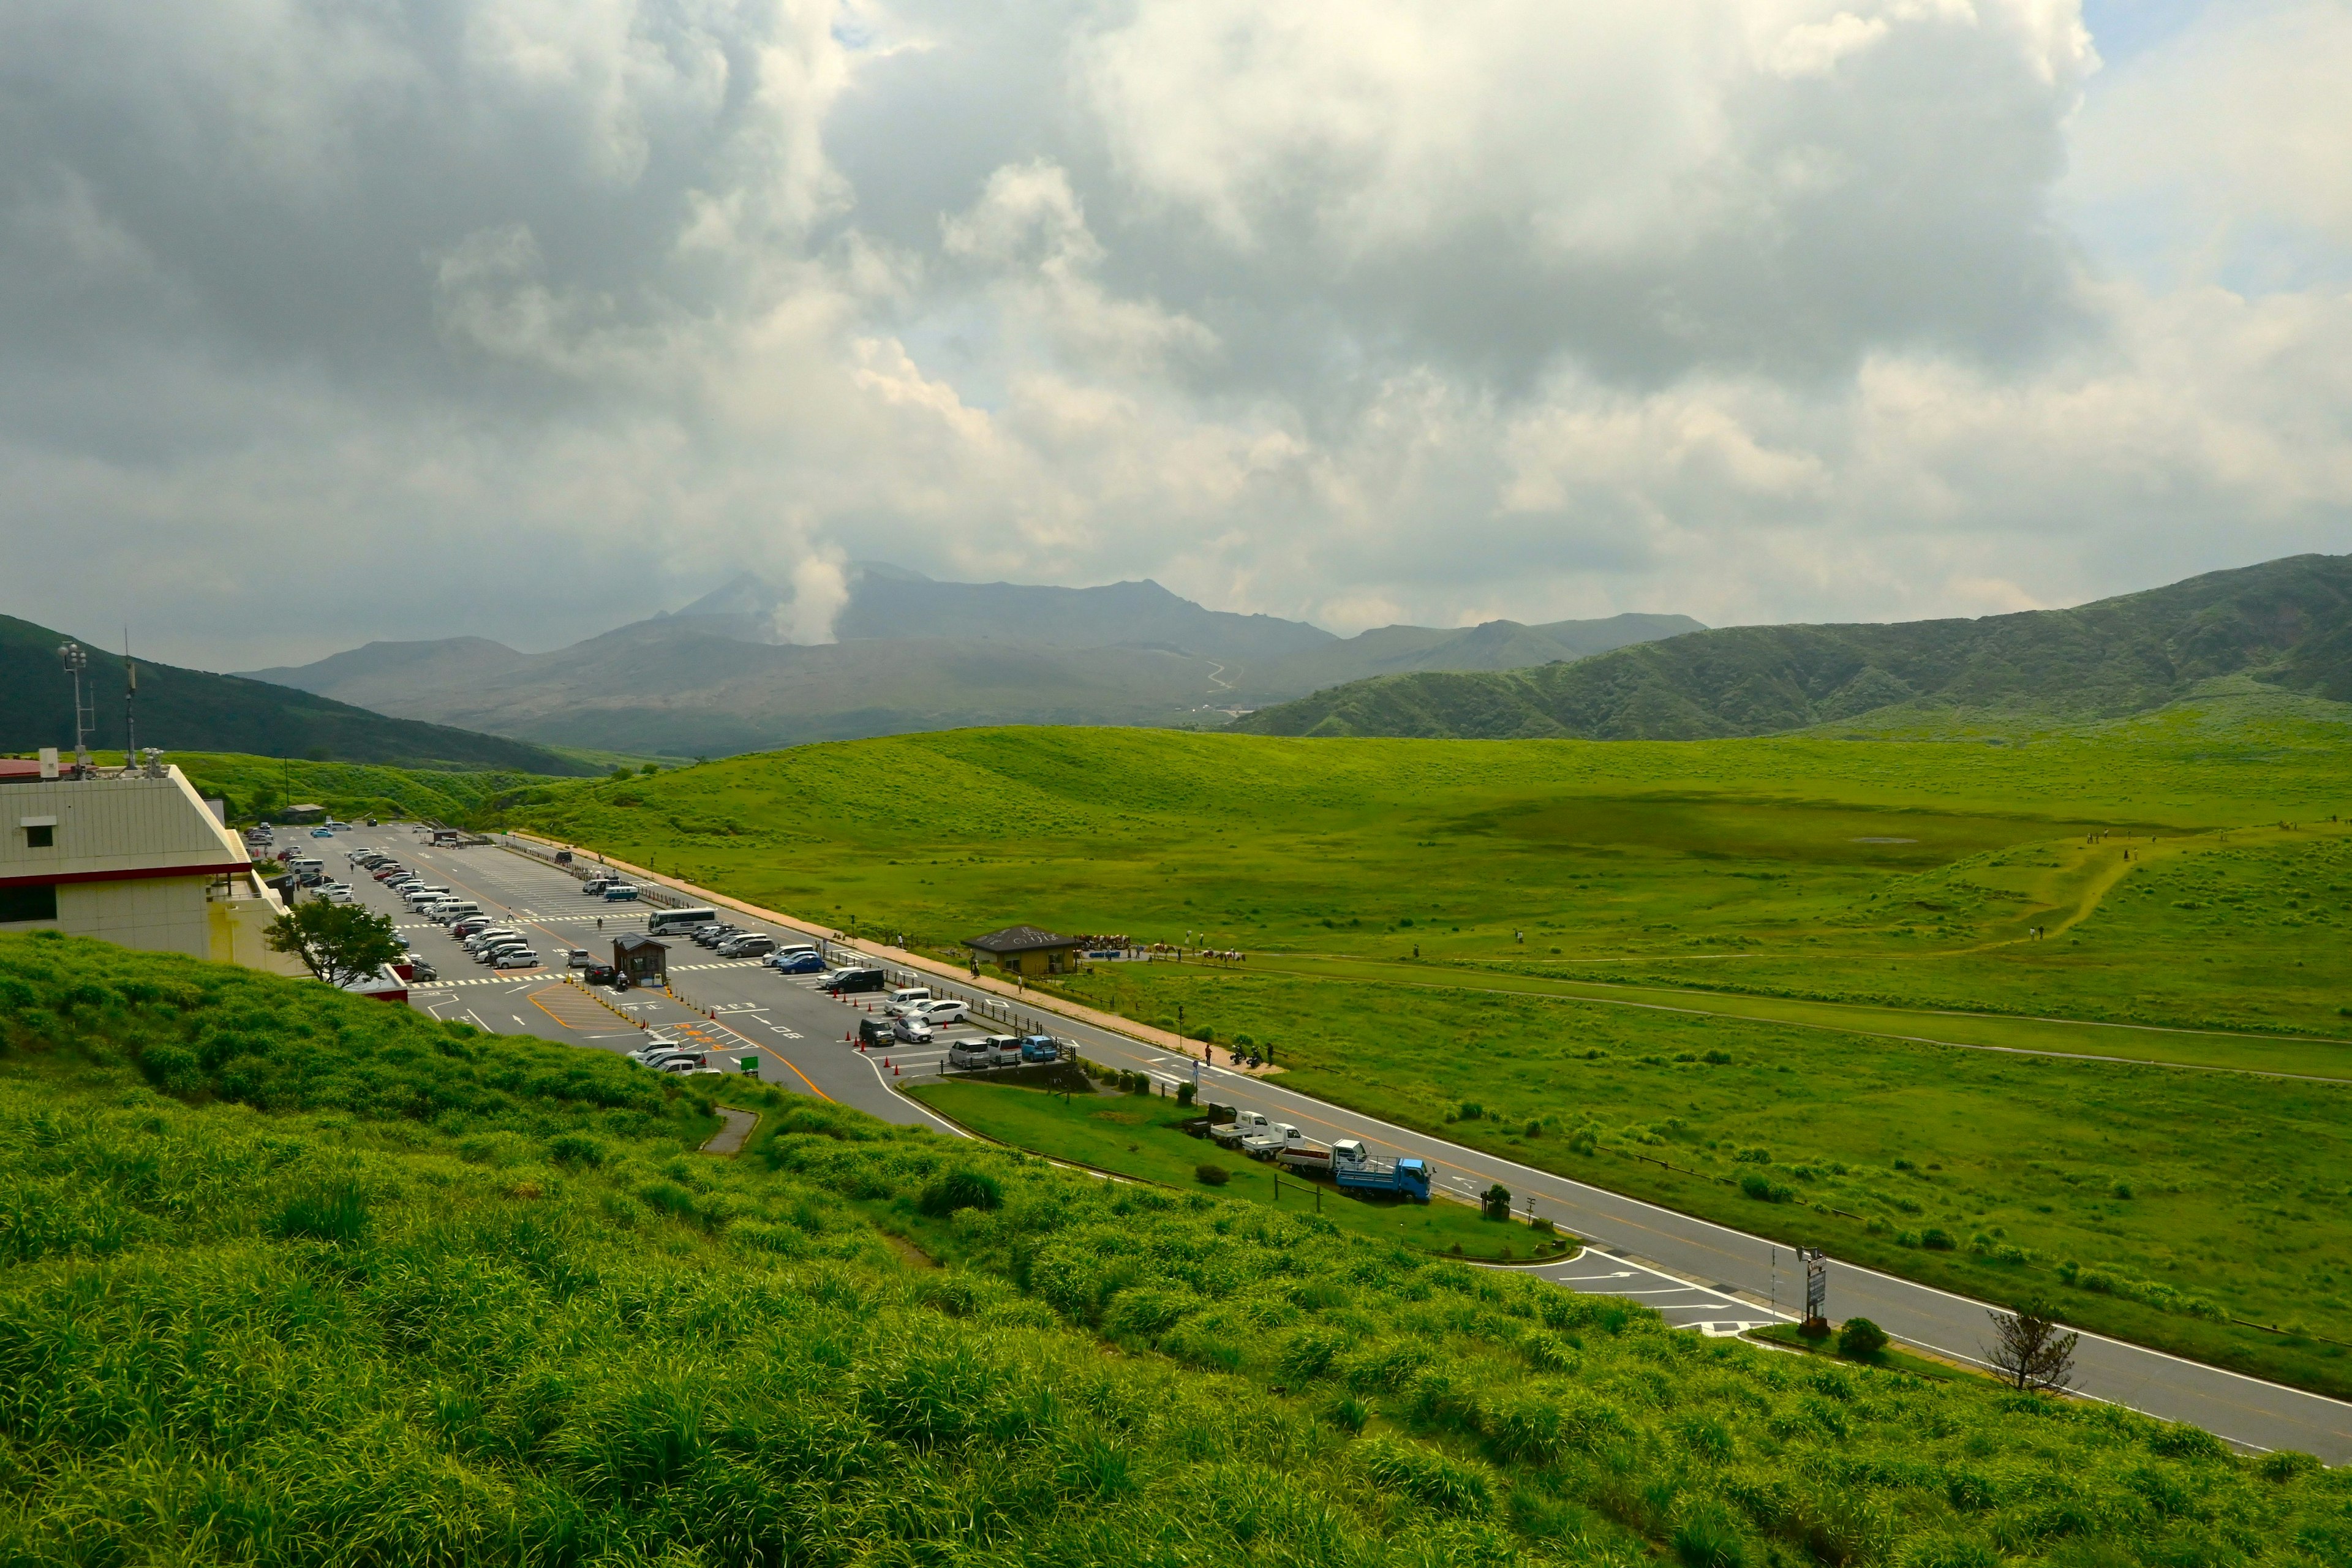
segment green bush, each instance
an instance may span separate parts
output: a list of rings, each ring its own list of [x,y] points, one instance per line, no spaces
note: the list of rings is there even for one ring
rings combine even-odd
[[[1196,1166],[1194,1173],[1196,1181],[1204,1185],[1214,1187],[1225,1185],[1230,1180],[1230,1172],[1222,1165],[1204,1163]]]
[[[1858,1317],[1847,1320],[1840,1326],[1837,1337],[1838,1354],[1848,1359],[1862,1362],[1872,1361],[1885,1351],[1889,1342],[1887,1334],[1869,1319]]]
[[[1003,1204],[1003,1186],[996,1175],[961,1165],[942,1173],[923,1186],[917,1205],[925,1215],[942,1216],[965,1209],[993,1211]]]

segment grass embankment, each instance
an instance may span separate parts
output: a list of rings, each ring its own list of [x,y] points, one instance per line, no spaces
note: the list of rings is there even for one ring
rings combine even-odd
[[[226,753],[173,752],[167,759],[181,768],[200,795],[226,799],[233,824],[258,821],[293,804],[320,804],[339,818],[433,819],[455,826],[484,817],[497,799],[520,797],[576,783],[521,773],[488,771],[439,771],[373,764],[298,761]]]
[[[1934,1564],[2244,1562],[2311,1568],[2352,1555],[2352,1477],[2289,1455],[2240,1460],[2207,1435],[2102,1406],[2031,1399],[1672,1333],[1644,1310],[1348,1237],[1308,1215],[1097,1180],[758,1088],[768,1120],[754,1152],[730,1163],[683,1152],[702,1125],[691,1102],[609,1058],[526,1039],[489,1040],[310,985],[59,940],[0,937],[0,1453],[6,1460],[0,1546],[11,1561],[472,1563],[702,1562],[1412,1565],[1824,1562]],[[906,1240],[945,1267],[910,1268]]]
[[[1013,1147],[1181,1190],[1202,1188],[1197,1172],[1205,1165],[1227,1173],[1220,1195],[1282,1210],[1323,1215],[1343,1234],[1405,1246],[1420,1251],[1494,1262],[1570,1255],[1574,1246],[1517,1221],[1488,1221],[1471,1206],[1439,1197],[1428,1204],[1367,1200],[1341,1191],[1328,1182],[1316,1183],[1182,1132],[1179,1125],[1194,1114],[1164,1100],[1131,1095],[1061,1096],[1034,1089],[974,1083],[937,1082],[914,1085],[908,1092],[972,1131]]]
[[[1866,1037],[1901,1035],[2352,1078],[2352,829],[2326,820],[2351,797],[2352,729],[2333,704],[2231,697],[2083,730],[1674,743],[1319,742],[1055,730],[972,731],[814,747],[562,792],[531,816],[549,830],[782,908],[937,943],[1015,921],[1248,949],[1244,967],[1104,966],[1066,991],[1150,1024],[1275,1044],[1300,1086],[1406,1124],[1436,1130],[1467,1100],[1507,1110],[1517,1146],[1492,1119],[1458,1128],[1535,1163],[2000,1300],[2049,1289],[2100,1329],[2320,1388],[2345,1389],[2352,1317],[2343,1210],[2352,1174],[2337,1090],[2207,1082],[2096,1063],[2043,1068]],[[1605,973],[1686,993],[1666,1000],[1714,1017],[1578,1005],[1537,992],[1651,1002],[1655,992],[1595,988]],[[1781,1203],[1567,1144],[1590,1124],[1593,1147],[1643,1153],[1790,1194]],[[2308,1333],[2281,1337],[2200,1316],[2210,1310]],[[2065,1020],[2124,1020],[2206,1033],[2128,1032]],[[1777,1171],[1733,1162],[1740,1149],[1769,1151]]]

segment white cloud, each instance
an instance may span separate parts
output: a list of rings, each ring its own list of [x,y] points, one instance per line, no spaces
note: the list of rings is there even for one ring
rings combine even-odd
[[[995,19],[921,0],[850,13],[811,0],[241,1],[210,7],[44,0],[0,14],[0,113],[14,137],[0,190],[0,461],[11,578],[42,589],[0,609],[89,631],[132,609],[160,654],[237,668],[368,639],[478,633],[550,647],[689,596],[741,564],[793,585],[781,635],[828,637],[848,559],[896,559],[940,574],[1082,582],[1149,574],[1214,605],[1363,625],[1678,609],[1714,622],[1980,613],[2074,599],[2300,549],[2352,547],[2352,314],[2345,122],[2327,93],[2352,61],[2342,5],[2232,9],[2092,82],[2097,58],[2073,0],[1688,0],[1570,10],[1517,0],[1047,5]],[[2294,235],[2294,268],[2251,263],[2279,233]]]

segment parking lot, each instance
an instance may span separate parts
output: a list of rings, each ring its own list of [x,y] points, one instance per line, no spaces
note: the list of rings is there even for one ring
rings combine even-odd
[[[738,1073],[741,1058],[755,1057],[762,1079],[849,1104],[891,1121],[957,1131],[890,1088],[891,1079],[940,1070],[953,1044],[1036,1021],[990,1001],[1002,1016],[940,1027],[929,1045],[857,1047],[851,1042],[858,1017],[879,1015],[883,997],[868,994],[838,1001],[816,989],[816,975],[785,975],[759,959],[721,959],[677,930],[664,934],[670,992],[583,986],[564,967],[564,953],[576,947],[608,963],[614,938],[646,933],[651,905],[606,902],[583,895],[581,881],[567,870],[497,847],[433,847],[425,830],[405,824],[341,829],[330,840],[286,828],[281,846],[313,855],[364,907],[392,916],[397,931],[440,977],[413,987],[410,1005],[436,1017],[465,1021],[493,1033],[526,1033],[571,1044],[627,1052],[651,1041],[704,1049],[712,1067]],[[539,969],[494,971],[482,965],[437,923],[406,908],[396,895],[347,864],[351,852],[372,848],[391,854],[412,871],[480,906],[483,913],[527,933],[543,962]],[[811,940],[801,931],[730,914],[730,922],[791,942]]]

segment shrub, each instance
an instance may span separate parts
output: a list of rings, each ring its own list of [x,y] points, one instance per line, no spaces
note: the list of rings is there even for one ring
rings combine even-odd
[[[1872,1361],[1885,1350],[1888,1343],[1887,1334],[1869,1319],[1860,1317],[1846,1320],[1838,1331],[1838,1353],[1844,1358],[1861,1362]]]
[[[1949,1234],[1938,1227],[1929,1227],[1921,1234],[1920,1244],[1924,1248],[1940,1250],[1954,1250],[1957,1244]]]
[[[1460,1106],[1457,1113],[1460,1120],[1465,1121],[1475,1121],[1481,1120],[1485,1114],[1484,1106],[1473,1101],[1465,1101]]]
[[[996,1210],[1003,1203],[1003,1186],[993,1175],[966,1167],[956,1167],[938,1174],[922,1188],[917,1204],[921,1213],[937,1218],[962,1209]]]
[[[1390,1436],[1377,1436],[1360,1441],[1352,1451],[1353,1459],[1379,1487],[1402,1494],[1437,1511],[1460,1514],[1484,1512],[1492,1499],[1492,1488],[1485,1470],[1455,1460],[1416,1442]]]
[[[360,1240],[367,1231],[369,1217],[366,1205],[358,1191],[348,1183],[337,1183],[295,1196],[279,1209],[272,1227],[275,1234],[285,1238],[307,1238],[339,1244]]]
[[[1196,1166],[1194,1173],[1196,1181],[1204,1185],[1220,1188],[1230,1181],[1230,1173],[1226,1168],[1214,1163],[1202,1163]]]
[[[1750,1173],[1740,1178],[1739,1188],[1745,1196],[1760,1201],[1778,1204],[1790,1201],[1796,1195],[1793,1188],[1786,1184],[1773,1182],[1759,1173]]]
[[[1743,1568],[1747,1561],[1747,1548],[1732,1510],[1711,1499],[1690,1505],[1673,1531],[1669,1542],[1680,1561],[1689,1568]]]
[[[1189,1082],[1179,1084],[1175,1097],[1176,1102],[1181,1108],[1190,1109],[1196,1100],[1196,1086]]]

